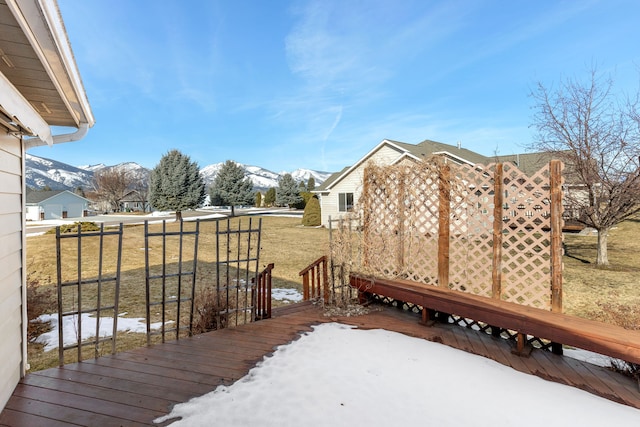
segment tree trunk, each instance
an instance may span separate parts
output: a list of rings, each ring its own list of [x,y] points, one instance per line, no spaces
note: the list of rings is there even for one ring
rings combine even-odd
[[[597,230],[597,255],[596,266],[609,266],[608,255],[608,238],[609,228]]]
[[[176,220],[174,221],[178,222],[182,221],[182,212],[180,211],[176,211]]]
[[[231,205],[231,217],[234,217],[235,215],[234,205]]]

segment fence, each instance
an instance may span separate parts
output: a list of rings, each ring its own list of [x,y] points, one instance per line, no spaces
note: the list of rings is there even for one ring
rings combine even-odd
[[[362,193],[352,216],[343,219],[332,235],[331,248],[332,264],[341,268],[347,275],[352,272],[386,278],[401,278],[415,281],[560,312],[562,308],[562,179],[560,162],[553,161],[529,177],[512,164],[472,165],[457,165],[435,157],[424,161],[407,160],[392,166],[368,165],[364,173]]]
[[[56,250],[58,318],[58,358],[60,366],[64,365],[64,350],[77,349],[77,360],[83,360],[82,349],[87,346],[93,346],[94,357],[98,357],[102,351],[101,347],[103,343],[110,342],[112,355],[116,352],[116,335],[119,314],[120,274],[123,228],[122,224],[115,230],[105,231],[103,223],[98,231],[82,233],[82,224],[78,224],[76,233],[61,235],[60,227],[56,227]],[[74,247],[75,258],[70,261],[69,265],[75,265],[75,271],[69,271],[67,277],[63,275],[62,241],[69,240]],[[105,239],[116,239],[117,255],[114,263],[108,267],[109,273],[105,273]],[[104,314],[112,314],[112,333],[109,337],[101,333],[100,327]],[[73,342],[65,343],[65,321],[68,317],[72,321],[75,335]],[[88,328],[83,328],[83,317],[90,314],[95,314],[95,328],[92,334],[86,334]],[[70,304],[65,304],[65,295],[72,300]],[[83,256],[83,250],[88,250],[91,256]],[[87,335],[92,335],[92,339],[82,339]],[[91,278],[85,277],[87,270]],[[88,293],[90,297],[85,297],[83,293]]]
[[[111,352],[115,352],[119,318],[125,310],[130,315],[145,316],[147,344],[160,340],[176,339],[207,330],[228,327],[270,317],[271,265],[259,272],[261,219],[228,219],[151,223],[145,221],[144,227],[130,227],[125,230],[121,224],[116,231],[105,231],[102,226],[98,232],[86,232],[79,226],[77,232],[64,234],[57,228],[56,235],[58,282],[59,342],[59,361],[63,364],[65,350],[77,348],[77,360],[83,360],[82,347],[95,345],[95,357],[106,350],[97,347],[104,342],[111,341]],[[95,314],[96,329],[91,340],[83,340],[83,316]],[[74,328],[63,333],[63,318],[74,316]],[[113,317],[113,329],[107,333],[104,329],[105,323],[112,321],[104,316],[106,312]],[[74,334],[75,345],[64,345],[64,334]],[[125,271],[121,271],[123,253],[127,254]]]

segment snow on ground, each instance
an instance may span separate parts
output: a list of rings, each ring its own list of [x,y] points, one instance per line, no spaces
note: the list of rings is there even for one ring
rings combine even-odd
[[[272,298],[273,300],[293,302],[299,302],[303,300],[303,296],[297,289],[279,288],[272,288]]]
[[[640,426],[640,411],[596,396],[575,388],[543,380],[532,375],[524,374],[496,362],[443,345],[383,330],[357,330],[345,325],[331,323],[318,326],[295,342],[279,347],[272,357],[266,358],[246,376],[229,387],[220,386],[213,392],[176,406],[170,414],[155,421],[160,422],[182,416],[173,426],[247,425],[276,426],[408,426],[413,425],[436,426],[591,426]]]
[[[38,317],[35,321],[49,322],[52,328],[51,331],[42,334],[35,339],[35,343],[41,343],[45,345],[44,352],[58,348],[58,316],[55,312],[54,314],[45,314]],[[146,333],[146,322],[144,318],[123,318],[124,313],[118,317],[117,324],[117,330],[127,332]],[[71,315],[63,317],[63,337],[65,346],[77,343],[77,316]],[[82,334],[82,341],[95,337],[97,319],[86,313],[81,314]],[[113,317],[101,317],[99,332],[101,337],[107,336],[111,336],[113,331]],[[151,323],[151,329],[160,329],[162,322]]]

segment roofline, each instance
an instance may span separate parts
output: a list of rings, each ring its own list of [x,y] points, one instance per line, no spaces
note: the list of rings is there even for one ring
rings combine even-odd
[[[78,197],[90,203],[92,202],[92,201],[73,192],[69,190],[61,190],[61,191],[49,197],[38,202],[32,202],[26,203],[25,201],[25,205],[38,205],[57,196],[66,192]]]
[[[476,165],[472,162],[461,157],[455,155],[446,150],[444,151],[433,152],[433,155],[441,155],[445,154],[452,158],[453,158],[460,161],[460,162],[468,164],[473,166]]]
[[[74,135],[80,133],[80,137],[84,136],[86,130],[94,125],[95,121],[77,66],[58,6],[55,0],[5,0],[8,6],[29,42],[40,60],[56,89],[76,123],[76,128],[80,131],[64,135]],[[36,136],[43,142],[49,145],[70,140],[68,136],[60,138],[52,137],[48,138],[39,131]],[[29,146],[40,145],[32,141]]]
[[[398,157],[401,158],[408,153],[415,157],[409,151],[404,148],[399,146],[393,141],[386,139],[384,139],[358,161],[346,170],[337,178],[325,189],[320,191],[325,192],[329,192],[333,186],[342,180],[346,176],[362,164],[375,152],[384,145],[390,145],[394,147],[402,152]],[[391,163],[395,163],[397,160]]]

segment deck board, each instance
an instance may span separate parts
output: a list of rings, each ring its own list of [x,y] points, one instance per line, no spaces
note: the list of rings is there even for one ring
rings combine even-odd
[[[277,348],[312,330],[312,325],[326,322],[337,321],[365,329],[384,329],[440,343],[489,358],[520,371],[581,389],[640,409],[640,392],[634,381],[617,373],[586,363],[534,349],[529,358],[511,354],[512,343],[482,332],[449,324],[437,323],[429,328],[421,324],[419,315],[393,308],[375,309],[367,315],[354,317],[324,316],[319,307],[306,303],[273,310],[276,317],[251,324],[209,333],[68,365],[28,374],[20,383],[0,416],[0,426],[123,425],[130,426],[153,425],[153,419],[169,413],[173,405],[214,390],[218,385],[229,385],[246,374],[254,366]]]

